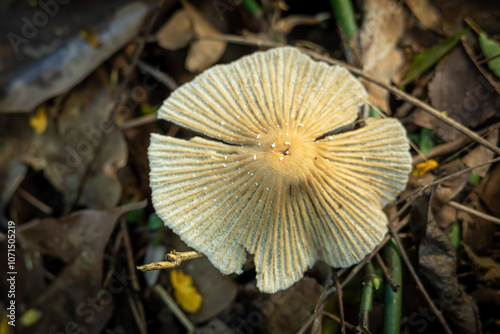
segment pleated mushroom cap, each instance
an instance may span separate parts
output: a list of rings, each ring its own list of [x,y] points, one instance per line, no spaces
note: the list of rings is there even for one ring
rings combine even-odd
[[[172,93],[159,111],[159,117],[215,139],[209,140],[200,137],[184,140],[152,133],[149,154],[151,171],[150,176],[153,204],[162,220],[191,247],[205,254],[222,273],[241,273],[247,252],[253,254],[257,276],[257,285],[261,291],[271,293],[287,288],[302,277],[303,273],[319,259],[334,267],[347,267],[358,262],[378,245],[387,231],[387,218],[381,209],[404,189],[412,165],[404,127],[395,119],[368,119],[364,128],[333,135],[328,134],[354,123],[367,95],[361,83],[343,68],[315,61],[293,47],[282,47],[246,56],[230,64],[214,66]]]

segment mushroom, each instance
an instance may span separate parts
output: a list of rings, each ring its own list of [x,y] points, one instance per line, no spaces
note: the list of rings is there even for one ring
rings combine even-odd
[[[240,273],[248,252],[254,255],[258,289],[270,293],[287,288],[300,279],[305,271],[319,259],[334,267],[348,267],[358,262],[380,243],[387,231],[387,218],[381,209],[404,189],[411,167],[411,158],[404,128],[397,119],[368,119],[365,126],[348,132],[337,132],[353,125],[367,97],[364,87],[346,69],[313,60],[294,47],[282,47],[263,52],[256,52],[229,64],[214,66],[173,92],[159,111],[159,117],[211,138],[197,137],[185,140],[152,133],[149,150],[151,187],[153,204],[159,217],[191,247],[203,253],[223,274]]]

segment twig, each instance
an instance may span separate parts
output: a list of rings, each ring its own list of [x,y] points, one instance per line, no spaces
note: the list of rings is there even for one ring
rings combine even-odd
[[[44,203],[23,189],[23,188],[19,187],[17,191],[18,191],[19,195],[29,203],[39,210],[48,215],[50,215],[54,212],[53,208]]]
[[[188,333],[194,333],[196,329],[194,325],[187,317],[182,311],[172,298],[162,286],[157,283],[153,288],[153,289],[167,306],[177,318],[183,325]]]
[[[332,269],[333,274],[333,278],[336,288],[337,295],[338,299],[339,310],[340,320],[341,329],[341,333],[345,333],[345,325],[344,312],[342,296],[342,288],[340,285],[339,279],[338,279],[336,270]]]
[[[141,307],[137,307],[143,305],[139,303],[138,301],[136,305],[136,301],[132,296],[130,290],[126,290],[126,293],[127,299],[131,308],[133,316],[136,322],[138,327],[141,334],[147,334],[147,328],[145,318],[143,313],[144,311],[141,312]]]
[[[110,259],[110,265],[104,280],[103,282],[103,286],[108,286],[109,283],[115,271],[115,260],[120,249],[121,244],[123,240],[123,230],[120,229],[118,232],[114,242],[113,248]]]
[[[127,258],[127,263],[131,276],[132,287],[136,292],[140,292],[140,287],[138,278],[136,272],[134,269],[134,261],[131,241],[126,223],[124,218],[121,218],[120,223],[120,229],[122,232]],[[146,319],[144,307],[140,300],[132,298],[127,291],[127,295],[134,314],[134,317],[141,332],[145,334],[147,333]]]
[[[422,186],[418,188],[407,194],[391,204],[387,206],[388,208],[399,205],[408,199],[410,199],[407,204],[411,201],[419,196],[427,189],[433,186],[453,178],[463,173],[465,173],[477,168],[481,167],[485,165],[492,164],[500,161],[500,157],[495,158],[483,163],[470,167],[464,169],[451,174],[440,178],[428,184]]]
[[[356,333],[360,333],[359,332],[367,334],[372,334],[368,331],[367,331],[359,326],[355,326],[345,321],[345,327],[350,330]],[[327,317],[337,322],[337,323],[341,323],[341,319],[338,317],[328,312],[324,311],[322,311],[322,314]]]
[[[500,54],[496,54],[498,55],[491,56],[482,60],[477,62],[478,65],[480,65],[495,59],[500,57]]]
[[[396,229],[391,226],[389,226],[390,231],[401,253],[401,255],[417,285],[424,297],[428,302],[430,307],[440,322],[444,330],[448,334],[453,334],[453,333],[449,326],[444,318],[443,314],[439,311],[431,298],[423,285],[414,268],[403,246]]]
[[[413,157],[412,165],[415,165],[424,161],[435,157],[452,153],[460,149],[473,141],[470,137],[466,136],[461,136],[461,137],[447,143],[439,145],[435,147],[428,153],[422,156],[418,155]],[[496,123],[488,127],[477,132],[480,136],[484,136],[490,132],[500,128],[500,123]]]
[[[493,223],[498,224],[500,225],[500,219],[496,217],[487,214],[468,207],[454,201],[451,201],[447,203],[447,205],[458,210],[463,211],[472,215],[474,215],[481,218],[489,221]]]
[[[244,37],[237,35],[226,34],[206,35],[194,35],[195,39],[206,40],[223,41],[234,44],[255,46],[260,47],[271,47],[269,48],[280,46],[285,46],[286,44],[274,42],[269,40],[257,37],[251,36]]]
[[[155,262],[135,267],[139,270],[144,271],[166,269],[171,269],[180,266],[182,261],[197,258],[204,256],[203,254],[195,251],[181,252],[177,253],[175,250],[165,255],[165,261]]]
[[[142,69],[144,71],[149,74],[154,78],[161,83],[170,90],[173,91],[178,88],[178,84],[173,77],[165,73],[145,62],[139,59],[138,63],[138,67]]]
[[[400,289],[400,285],[394,280],[391,274],[383,261],[383,260],[379,253],[378,252],[375,256],[376,259],[383,272],[386,279],[390,285],[392,290],[396,292]]]
[[[140,291],[140,285],[137,277],[136,272],[134,269],[134,261],[132,247],[130,238],[125,220],[123,217],[120,221],[120,228],[122,232],[127,258],[127,264],[129,268],[129,270],[132,276],[132,286],[135,291],[138,292]]]
[[[123,130],[130,129],[128,128],[138,127],[147,124],[155,122],[157,119],[157,112],[155,112],[150,114],[138,117],[131,120],[125,122],[120,128]]]

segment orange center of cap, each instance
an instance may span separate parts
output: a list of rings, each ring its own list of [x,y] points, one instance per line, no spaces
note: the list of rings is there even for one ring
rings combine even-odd
[[[273,171],[280,175],[289,179],[291,183],[296,183],[305,179],[314,165],[315,156],[317,160],[317,150],[313,141],[305,141],[303,136],[298,133],[289,133],[284,131],[282,132],[277,132],[264,135],[260,142],[259,147],[262,153],[260,155]]]

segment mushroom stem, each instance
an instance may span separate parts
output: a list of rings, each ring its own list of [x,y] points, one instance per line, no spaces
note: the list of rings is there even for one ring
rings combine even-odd
[[[176,252],[175,250],[165,255],[165,261],[155,262],[136,267],[138,270],[145,271],[166,269],[170,269],[174,268],[179,267],[182,261],[197,258],[204,256],[204,254],[195,251],[181,252]]]

